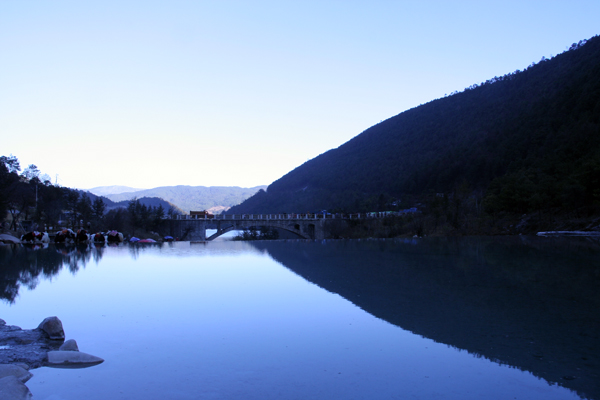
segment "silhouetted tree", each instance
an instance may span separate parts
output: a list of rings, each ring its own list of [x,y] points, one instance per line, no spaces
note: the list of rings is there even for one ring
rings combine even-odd
[[[101,197],[97,197],[94,201],[92,205],[92,212],[93,218],[96,222],[100,222],[103,218],[106,211],[106,205]]]

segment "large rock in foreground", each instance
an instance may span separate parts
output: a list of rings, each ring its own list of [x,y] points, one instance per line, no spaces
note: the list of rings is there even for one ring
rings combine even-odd
[[[15,364],[22,363],[27,365],[29,369],[34,369],[43,366],[47,358],[47,352],[51,350],[57,350],[62,342],[49,339],[47,334],[41,329],[24,330],[17,326],[8,325],[2,320],[0,320],[0,364]]]
[[[57,368],[86,368],[102,363],[104,359],[85,353],[79,352],[76,341],[72,339],[64,342],[64,332],[61,321],[56,317],[47,317],[36,329],[24,330],[17,326],[7,325],[5,321],[0,318],[0,400],[28,400],[32,398],[32,394],[24,383],[28,381],[32,375],[27,369],[31,369],[46,366]]]
[[[103,363],[104,359],[85,353],[79,352],[76,341],[71,339],[63,343],[64,333],[61,321],[56,317],[48,317],[41,323],[37,329],[24,330],[17,326],[6,325],[5,321],[0,319],[0,364],[22,364],[29,369],[45,366],[67,368],[85,368]],[[0,378],[3,376],[0,370]],[[62,338],[63,340],[55,340]]]
[[[53,317],[49,317],[43,320],[38,327],[38,329],[41,329],[48,334],[49,338],[53,340],[64,340],[65,336],[63,328],[62,323],[58,317],[54,316]]]
[[[21,382],[17,377],[11,375],[0,379],[0,400],[28,400],[32,398],[32,395],[28,387]]]
[[[0,364],[0,379],[1,379],[7,376],[14,376],[17,378],[23,383],[27,382],[33,375],[28,371],[20,366],[9,364]]]

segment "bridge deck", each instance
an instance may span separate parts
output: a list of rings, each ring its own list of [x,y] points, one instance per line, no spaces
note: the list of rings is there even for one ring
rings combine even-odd
[[[181,215],[177,216],[177,220],[209,220],[230,221],[251,220],[260,221],[283,220],[311,220],[334,219],[356,219],[381,218],[393,215],[397,215],[399,213],[385,212],[372,212],[368,213],[346,214],[309,214],[311,213],[303,214],[254,214],[222,215],[224,214],[207,216],[208,215]]]

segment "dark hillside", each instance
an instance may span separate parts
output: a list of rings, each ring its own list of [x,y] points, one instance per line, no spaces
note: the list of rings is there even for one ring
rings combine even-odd
[[[322,209],[352,211],[372,211],[391,208],[392,199],[421,199],[436,192],[450,195],[460,186],[484,198],[488,210],[523,212],[549,207],[588,206],[600,201],[600,37],[594,37],[549,60],[544,59],[522,71],[494,78],[456,94],[414,108],[373,126],[346,143],[307,162],[271,184],[266,192],[260,192],[233,209],[228,213],[287,212],[302,212]]]

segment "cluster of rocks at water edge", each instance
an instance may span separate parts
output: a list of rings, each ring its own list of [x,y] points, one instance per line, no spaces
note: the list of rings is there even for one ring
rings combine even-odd
[[[28,371],[43,366],[59,368],[84,368],[103,363],[103,359],[79,351],[76,341],[72,339],[66,341],[62,323],[57,317],[47,317],[36,329],[24,330],[17,326],[7,325],[5,321],[0,318],[0,400],[11,400],[32,399],[32,394],[25,384],[33,375]]]

